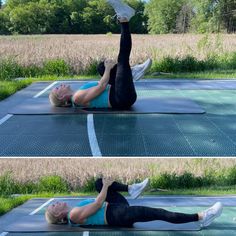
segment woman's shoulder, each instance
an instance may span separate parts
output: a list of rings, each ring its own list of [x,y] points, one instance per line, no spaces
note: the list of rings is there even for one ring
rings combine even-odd
[[[80,90],[84,90],[98,85],[98,81],[90,81],[92,82],[88,82],[83,85],[78,89]]]
[[[76,206],[80,206],[78,207],[82,206],[92,203],[96,200],[91,198],[89,199],[85,199],[76,204]]]

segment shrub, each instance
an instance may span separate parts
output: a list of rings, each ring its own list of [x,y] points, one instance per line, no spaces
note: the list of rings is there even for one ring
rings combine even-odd
[[[25,77],[38,77],[43,75],[43,68],[37,67],[39,66],[32,65],[31,66],[23,67],[22,70],[22,75],[20,76]]]
[[[62,177],[55,175],[51,176],[47,176],[40,178],[38,185],[38,192],[50,192],[54,193],[67,192],[69,191],[69,189],[68,185],[66,181],[62,179]]]
[[[15,62],[15,61],[11,59],[8,59],[0,61],[0,80],[9,80],[15,78],[20,77],[22,73],[22,67]]]
[[[44,63],[43,68],[43,74],[48,75],[58,75],[56,76],[65,75],[69,75],[70,73],[70,68],[68,64],[62,59],[56,59],[52,60],[49,60]]]
[[[82,185],[82,191],[87,192],[92,192],[96,191],[95,187],[95,183],[96,179],[95,177],[92,177],[88,179],[84,185],[83,187]]]
[[[228,184],[231,185],[236,185],[236,166],[234,166],[228,170],[227,179]]]
[[[2,176],[0,176],[0,196],[8,196],[12,194],[17,193],[19,189],[17,185],[11,176],[11,174],[12,173],[8,172]]]
[[[94,59],[90,59],[90,63],[88,63],[88,66],[84,69],[82,73],[85,75],[96,75],[98,74],[97,67],[99,63],[98,60]]]

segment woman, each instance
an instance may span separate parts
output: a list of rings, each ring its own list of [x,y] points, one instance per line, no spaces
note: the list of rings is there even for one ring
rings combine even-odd
[[[69,224],[73,226],[90,225],[105,225],[123,227],[131,227],[136,222],[144,222],[156,220],[160,220],[178,224],[198,221],[203,228],[211,224],[213,220],[221,214],[222,210],[222,204],[218,202],[210,208],[202,212],[190,214],[171,212],[163,209],[140,206],[129,206],[127,200],[117,191],[132,192],[137,192],[141,193],[144,188],[143,187],[146,180],[140,184],[128,186],[108,179],[98,179],[95,184],[96,189],[99,193],[95,200],[86,200],[81,202],[75,207],[71,209],[65,202],[59,202],[48,207],[45,214],[46,219],[49,223],[60,224]]]
[[[78,107],[101,108],[111,108],[126,109],[131,107],[135,102],[137,97],[133,81],[131,68],[129,63],[129,59],[132,45],[131,36],[129,28],[129,21],[135,12],[132,8],[125,4],[120,0],[106,0],[113,7],[116,12],[118,21],[120,23],[121,29],[120,49],[117,64],[115,60],[108,59],[98,65],[98,71],[102,77],[100,81],[87,83],[81,87],[78,91],[74,91],[67,85],[63,84],[53,89],[50,94],[49,97],[51,104],[55,106],[73,106]],[[144,64],[146,70],[151,66],[151,60],[148,60],[146,64]]]

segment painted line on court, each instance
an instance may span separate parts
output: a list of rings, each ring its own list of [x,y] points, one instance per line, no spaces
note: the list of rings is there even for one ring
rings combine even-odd
[[[83,234],[83,236],[89,236],[89,231],[84,231]]]
[[[88,114],[87,117],[87,125],[88,135],[90,146],[91,152],[92,150],[92,155],[95,157],[100,157],[102,156],[98,143],[95,131],[94,123],[93,114]]]
[[[29,215],[33,215],[37,213],[39,211],[44,207],[48,205],[48,204],[54,200],[54,198],[52,198],[50,199],[39,207],[30,213]]]
[[[0,235],[1,236],[5,236],[9,233],[7,232],[2,232]]]
[[[43,94],[44,93],[51,88],[56,84],[59,82],[57,81],[54,82],[40,92],[33,97],[33,98],[37,98]]]
[[[0,125],[1,125],[13,116],[12,114],[9,114],[7,115],[1,119],[0,120]]]
[[[86,197],[73,197],[75,198],[69,197],[63,197],[65,198],[61,197],[62,198],[58,197],[60,198],[54,198],[54,200],[83,200],[88,198]],[[95,199],[95,197],[89,197],[89,199]]]

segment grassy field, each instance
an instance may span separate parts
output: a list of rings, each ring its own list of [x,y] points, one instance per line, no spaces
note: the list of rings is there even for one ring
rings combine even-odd
[[[126,183],[132,183],[136,180],[141,180],[147,177],[155,179],[155,176],[165,173],[180,175],[186,172],[192,173],[195,176],[213,175],[218,176],[222,176],[227,173],[229,169],[236,165],[236,159],[184,159],[178,158],[176,159],[98,159],[94,160],[90,159],[23,159],[5,159],[1,160],[0,169],[0,176],[1,176],[7,173],[11,173],[11,177],[16,181],[20,183],[27,183],[28,181],[37,182],[42,176],[56,175],[61,176],[70,186],[73,189],[83,186],[91,179],[101,176],[112,176],[114,179],[122,181]],[[234,177],[236,183],[236,176]]]
[[[0,36],[0,60],[8,58],[14,58],[15,61],[21,65],[26,66],[33,65],[42,66],[46,60],[55,59],[62,59],[69,65],[79,74],[85,68],[95,60],[99,60],[106,57],[117,58],[119,46],[119,35],[36,35],[32,36]],[[236,46],[235,35],[231,34],[220,34],[198,35],[190,34],[180,35],[171,34],[167,35],[133,35],[133,47],[131,57],[131,64],[134,64],[142,62],[149,57],[156,61],[166,56],[174,57],[177,56],[182,57],[189,55],[196,57],[198,59],[203,59],[214,53],[219,54],[234,52],[236,51]]]

